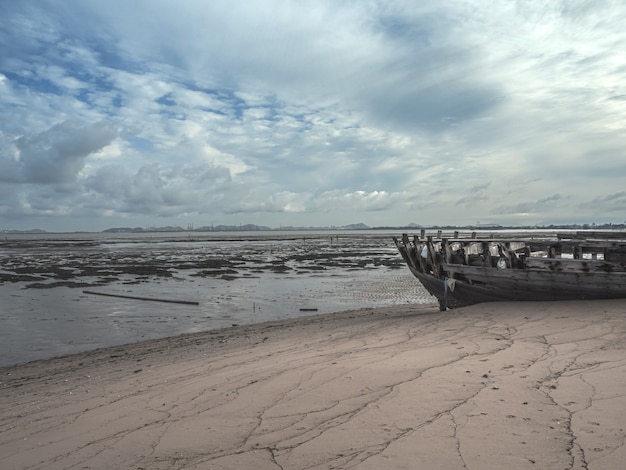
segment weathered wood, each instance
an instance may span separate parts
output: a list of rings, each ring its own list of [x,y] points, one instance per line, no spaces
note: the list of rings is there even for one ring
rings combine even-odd
[[[455,272],[475,281],[481,281],[499,286],[504,285],[523,287],[519,285],[520,281],[535,283],[531,287],[539,289],[561,289],[573,284],[578,285],[582,283],[591,288],[603,289],[608,285],[623,286],[626,295],[626,272],[620,272],[614,273],[605,271],[589,272],[564,271],[558,272],[547,270],[537,270],[501,269],[445,264],[441,265],[445,272]],[[539,284],[548,282],[545,286]],[[528,296],[533,296],[531,291]]]
[[[406,243],[409,237],[405,234],[403,234],[403,242],[400,242],[396,236],[392,237],[396,245],[399,252],[403,258],[405,262],[410,268],[414,269],[413,264],[408,254],[408,249],[410,244]]]
[[[575,246],[573,250],[573,258],[576,259],[582,259],[583,255],[582,247],[578,246]]]
[[[442,243],[442,249],[444,254],[443,258],[446,263],[450,263],[452,259],[452,249],[448,240],[443,238]]]
[[[406,254],[410,262],[413,267],[417,268],[418,264],[418,262],[414,247],[409,240],[408,236],[407,234],[403,234],[403,242],[406,250]]]
[[[578,231],[573,234],[563,233],[558,233],[557,236],[560,239],[615,239],[619,239],[626,240],[626,231],[620,230],[615,231],[607,230],[605,231]]]
[[[414,244],[416,252],[417,259],[418,261],[418,266],[421,272],[427,272],[427,265],[426,260],[421,254],[422,249],[424,244],[420,244],[418,238],[414,236]]]
[[[483,265],[489,267],[493,267],[492,260],[491,249],[491,245],[487,242],[483,242],[482,246],[483,248],[483,261],[484,259]]]
[[[531,258],[526,259],[525,266],[528,269],[563,272],[565,271],[572,272],[586,273],[593,272],[625,272],[624,266],[618,263],[603,261],[580,259],[570,259],[562,258],[558,259],[544,258]]]
[[[441,278],[440,269],[440,265],[437,260],[437,254],[431,237],[430,236],[426,243],[428,253],[428,257],[429,267],[432,271],[433,275],[437,278]]]
[[[147,297],[119,294],[106,293],[87,290],[83,290],[82,292],[88,294],[103,296],[121,298],[136,300],[147,301],[152,301],[166,303],[172,303],[192,305],[199,305],[199,302],[195,301],[178,300]]]
[[[626,248],[614,247],[609,247],[605,249],[605,260],[617,263],[626,264]]]
[[[585,298],[626,298],[626,241],[618,239],[605,240],[595,239],[561,238],[545,236],[538,238],[509,239],[492,235],[486,238],[458,238],[456,231],[453,238],[435,238],[429,234],[424,241],[415,236],[412,243],[406,235],[400,243],[394,238],[400,252],[414,275],[420,280],[427,290],[447,306],[457,307],[478,302],[498,300],[561,300]],[[455,290],[448,289],[443,281],[449,278],[456,279]],[[421,256],[423,250],[427,258]]]

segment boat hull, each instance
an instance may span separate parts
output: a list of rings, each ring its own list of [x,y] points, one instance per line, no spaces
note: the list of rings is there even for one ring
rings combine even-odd
[[[604,258],[607,251],[603,248],[603,260],[541,257],[527,257],[531,249],[524,250],[525,256],[520,256],[511,250],[495,251],[494,247],[518,247],[521,254],[525,246],[516,241],[513,245],[509,239],[506,246],[500,241],[484,243],[483,265],[471,265],[466,262],[452,262],[448,240],[435,241],[431,239],[421,242],[416,238],[412,242],[405,235],[402,241],[394,239],[411,272],[421,283],[429,293],[438,299],[441,309],[456,308],[483,302],[504,301],[545,301],[609,299],[626,298],[626,270],[620,257],[625,245],[612,242],[609,246],[613,251]],[[476,240],[463,245],[455,240],[457,247],[476,245]],[[489,253],[495,253],[495,260],[488,259]],[[620,249],[618,256],[614,255],[616,246]]]
[[[461,307],[484,302],[505,301],[550,301],[573,300],[590,300],[626,298],[626,275],[621,275],[621,283],[617,281],[615,274],[608,279],[599,279],[599,277],[610,277],[590,274],[573,274],[567,273],[551,274],[547,273],[523,272],[524,276],[515,276],[516,273],[497,273],[501,275],[491,277],[490,282],[482,283],[470,283],[463,280],[455,279],[453,284],[445,279],[439,279],[430,274],[425,274],[411,269],[413,274],[421,283],[429,293],[438,299],[442,309]],[[512,278],[505,278],[508,274]]]

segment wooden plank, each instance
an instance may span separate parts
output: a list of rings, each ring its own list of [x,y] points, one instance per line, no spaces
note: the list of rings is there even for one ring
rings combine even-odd
[[[410,250],[411,246],[408,240],[408,235],[403,234],[402,238],[402,242],[397,239],[396,236],[392,237],[396,245],[399,252],[408,266],[412,269],[416,267],[415,266],[411,257]]]
[[[620,230],[614,231],[608,230],[606,231],[578,231],[573,234],[567,233],[558,233],[557,236],[564,239],[589,239],[593,238],[600,239],[619,239],[626,240],[626,231]]]
[[[427,248],[428,252],[428,259],[435,277],[439,279],[441,278],[441,268],[439,263],[437,259],[437,255],[435,247],[431,237],[429,237],[426,243]]]
[[[454,272],[472,281],[476,286],[478,282],[481,288],[496,293],[501,297],[533,299],[538,296],[544,297],[548,295],[561,298],[618,298],[626,297],[626,272],[614,273],[599,272],[593,273],[533,271],[476,267],[443,264],[443,269],[448,272]]]
[[[578,241],[569,243],[572,247],[577,245],[591,249],[594,248],[598,249],[601,248],[608,249],[612,249],[621,252],[626,252],[626,242],[620,241],[604,240],[589,239],[582,241]]]
[[[427,268],[426,259],[420,255],[423,248],[424,244],[419,242],[418,236],[414,236],[414,242],[418,264],[419,270],[424,273],[428,272],[427,271]]]
[[[559,279],[569,280],[572,279],[586,279],[586,282],[601,284],[607,282],[617,285],[622,285],[626,290],[626,272],[622,271],[615,272],[597,271],[576,271],[572,270],[558,271],[553,271],[548,269],[534,270],[508,269],[501,269],[476,266],[469,266],[443,263],[442,267],[444,271],[458,273],[477,280],[503,279],[522,280],[539,279],[543,282],[555,282],[558,286]],[[562,260],[561,261],[580,261],[578,260]]]
[[[626,253],[620,253],[606,252],[605,255],[605,260],[609,262],[620,264],[626,266]]]
[[[484,266],[489,267],[493,267],[492,261],[491,248],[491,244],[487,242],[483,242],[482,244],[483,248],[484,264]]]
[[[443,258],[445,263],[450,263],[452,258],[452,248],[447,238],[442,240],[442,244]]]
[[[405,256],[405,259],[409,265],[415,267],[414,257],[411,249],[411,245],[407,234],[403,234],[402,237],[402,243]]]
[[[583,259],[572,259],[562,258],[558,259],[544,258],[536,258],[530,257],[525,260],[526,269],[541,270],[557,272],[578,272],[582,273],[597,272],[605,272],[609,273],[626,271],[624,265],[612,262]]]
[[[527,279],[527,275],[525,270],[507,269],[500,269],[484,266],[469,266],[454,264],[443,263],[442,266],[443,270],[447,272],[452,272],[466,276],[469,278],[479,281],[494,278],[516,279],[521,280]]]

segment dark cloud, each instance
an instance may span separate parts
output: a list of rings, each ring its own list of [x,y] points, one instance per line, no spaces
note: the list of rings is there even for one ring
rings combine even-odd
[[[609,214],[620,213],[623,219],[626,220],[626,190],[613,193],[598,197],[582,205],[591,208],[600,213]]]
[[[9,161],[5,158],[3,165],[7,171],[0,176],[0,180],[8,182],[48,184],[69,183],[75,181],[79,172],[83,169],[87,157],[109,145],[118,135],[116,126],[106,122],[100,122],[87,126],[81,127],[68,121],[55,125],[46,131],[33,135],[24,135],[15,140],[15,146],[18,152],[17,158]]]
[[[509,205],[501,205],[494,208],[491,212],[492,215],[503,215],[526,214],[541,215],[554,212],[554,207],[559,207],[558,202],[564,200],[563,196],[559,194],[555,194],[533,201],[521,201],[515,204]]]
[[[442,132],[447,130],[453,125],[484,116],[501,101],[501,94],[498,89],[486,84],[455,82],[442,82],[411,91],[395,87],[370,99],[371,111],[377,122],[396,128],[408,130],[422,130],[428,132]]]

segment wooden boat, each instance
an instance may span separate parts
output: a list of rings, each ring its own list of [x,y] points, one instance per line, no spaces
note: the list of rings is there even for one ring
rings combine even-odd
[[[415,235],[411,238],[406,234],[394,238],[397,248],[411,271],[430,293],[439,300],[440,309],[455,308],[488,301],[536,301],[626,298],[626,232],[578,232],[566,234],[523,236],[519,238],[508,238],[491,235],[485,238],[477,238],[476,233],[463,237],[456,232],[450,237],[426,235],[424,230],[420,236]]]

